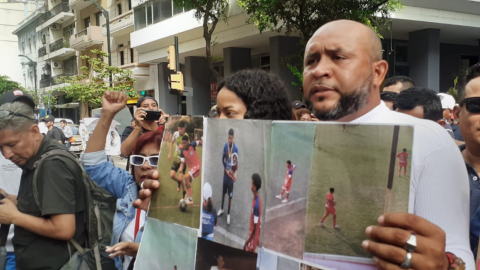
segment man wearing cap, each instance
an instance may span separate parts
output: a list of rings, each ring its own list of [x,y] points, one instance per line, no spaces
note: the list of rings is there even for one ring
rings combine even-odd
[[[135,122],[135,127],[126,127],[122,134],[121,139],[122,144],[121,147],[121,152],[122,156],[129,156],[132,152],[139,137],[141,135],[146,132],[158,130],[164,132],[164,125],[168,116],[168,115],[158,108],[158,103],[153,97],[149,96],[141,96],[137,102],[137,109],[134,116]],[[156,121],[148,121],[144,120],[147,114],[144,110],[158,111],[162,111],[161,117]]]
[[[306,105],[302,102],[298,100],[294,100],[296,101],[293,101],[291,107],[292,105],[292,110],[293,120],[301,120],[299,119],[295,119],[297,118],[296,114],[298,110],[303,109],[308,109]],[[314,115],[310,113],[311,120],[307,120],[310,121],[319,121],[317,117]]]
[[[439,93],[438,95],[440,98],[442,104],[443,114],[443,119],[445,122],[445,128],[449,134],[452,138],[455,138],[452,128],[450,124],[450,120],[453,113],[453,110],[455,106],[455,99],[450,95],[443,93]]]
[[[0,193],[7,198],[18,195],[22,170],[12,162],[4,157],[0,151]],[[20,90],[14,90],[4,93],[0,98],[0,106],[6,103],[21,102],[29,106],[33,110],[36,108],[32,98],[27,94]],[[6,244],[7,258],[6,270],[12,270],[16,269],[15,260],[15,256],[12,241],[14,234],[14,226],[10,226]]]
[[[63,138],[65,138],[65,135],[64,135],[62,130],[54,126],[54,122],[55,118],[53,116],[49,115],[47,115],[43,120],[43,122],[45,122],[48,129],[47,137],[59,142],[59,143],[64,144]]]

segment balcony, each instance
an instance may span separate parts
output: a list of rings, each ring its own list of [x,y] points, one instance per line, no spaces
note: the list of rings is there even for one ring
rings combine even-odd
[[[89,1],[81,0],[69,0],[69,5],[71,9],[76,10],[81,10],[88,6],[92,4],[92,2],[88,0]]]
[[[61,74],[59,75],[58,75],[50,77],[43,79],[40,80],[40,87],[41,89],[54,86],[61,85],[63,86],[64,84],[58,81],[62,77],[74,76],[76,74]],[[51,88],[50,90],[52,90]]]
[[[40,58],[46,55],[47,53],[46,46],[39,48],[38,51],[38,58]],[[38,60],[37,61],[38,63]]]
[[[114,18],[110,20],[110,36],[113,37],[119,37],[133,32],[134,31],[133,10],[130,10],[130,11]],[[103,29],[103,36],[107,36],[106,26]]]
[[[61,24],[65,22],[70,19],[74,18],[74,13],[70,11],[69,5],[68,2],[62,2],[45,13],[38,19],[38,23],[39,25],[36,29],[37,33],[38,32],[50,26],[51,25],[56,23]]]
[[[17,35],[17,33],[26,27],[31,23],[36,21],[36,19],[40,17],[46,12],[47,12],[47,5],[45,2],[42,6],[38,7],[38,9],[32,13],[26,18],[19,23],[18,26],[13,32],[14,35]]]
[[[70,41],[70,47],[76,50],[84,50],[94,45],[96,45],[103,44],[104,40],[104,38],[102,32],[102,27],[98,26],[91,26],[81,31],[76,34],[71,36]]]
[[[59,61],[67,58],[73,55],[75,55],[75,50],[70,48],[70,46],[67,40],[63,38],[60,39],[50,44],[49,45],[49,53],[45,53],[44,55],[39,55],[37,61],[40,62],[48,60],[52,60]]]

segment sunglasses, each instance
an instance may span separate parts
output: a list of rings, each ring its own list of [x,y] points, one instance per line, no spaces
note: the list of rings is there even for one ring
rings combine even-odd
[[[460,103],[462,107],[464,103],[466,107],[466,110],[470,113],[480,114],[480,97],[473,97],[471,98],[467,98],[463,100],[464,101]]]
[[[3,111],[0,111],[0,119],[6,118],[7,117],[11,115],[18,117],[22,117],[30,120],[35,120],[35,119],[24,115],[19,113],[15,113],[10,111],[1,110]]]
[[[158,165],[159,157],[158,155],[154,156],[147,157],[140,155],[131,155],[130,158],[130,163],[135,166],[143,166],[143,165],[145,162],[147,160],[150,166],[157,167]]]

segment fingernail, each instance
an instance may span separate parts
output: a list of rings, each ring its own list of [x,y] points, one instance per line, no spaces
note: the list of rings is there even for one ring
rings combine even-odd
[[[362,247],[365,249],[367,249],[369,244],[370,243],[366,240],[362,242]]]
[[[118,247],[114,249],[116,250],[115,251],[119,250],[121,248]]]
[[[367,227],[365,233],[368,235],[370,235],[372,230],[372,226],[368,226],[370,227]]]
[[[383,225],[384,223],[384,216],[383,215],[379,217],[377,221],[378,223]]]
[[[377,257],[373,257],[372,260],[376,263],[378,263],[378,258]]]

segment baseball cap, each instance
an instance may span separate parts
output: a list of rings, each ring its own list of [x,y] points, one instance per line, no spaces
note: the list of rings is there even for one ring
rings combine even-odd
[[[149,96],[142,96],[138,99],[136,107],[137,106],[139,109],[141,106],[142,102],[148,99],[151,99],[155,101],[158,107],[158,103],[153,97]]]
[[[53,116],[49,115],[48,115],[42,119],[42,122],[49,122],[53,121],[54,123],[55,118]]]
[[[306,105],[301,102],[302,101],[297,100],[295,101],[293,101],[292,104],[292,108],[296,109],[305,108],[306,108]]]
[[[442,109],[448,109],[453,110],[454,107],[456,103],[455,99],[451,95],[443,93],[439,93],[438,95],[441,101],[442,107]]]
[[[209,183],[205,183],[203,189],[203,196],[204,200],[208,200],[208,198],[211,198],[213,193],[212,190],[212,188],[210,184]]]
[[[21,90],[11,90],[1,95],[0,100],[0,105],[6,104],[7,103],[20,102],[24,102],[28,105],[33,109],[35,109],[35,105],[34,101],[32,97]]]

